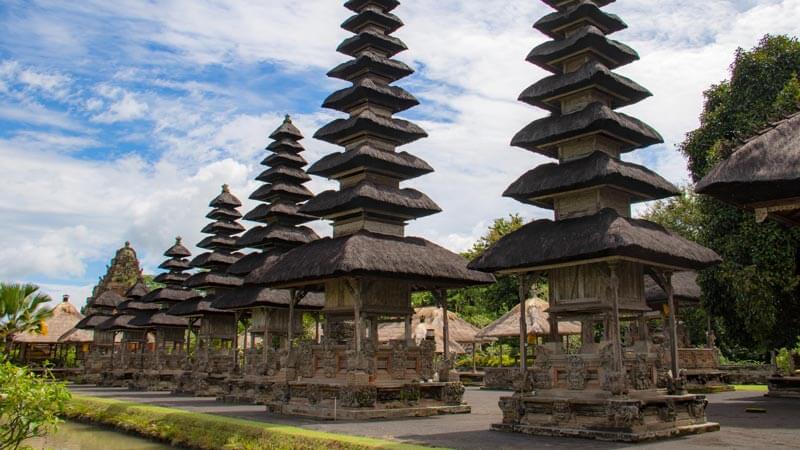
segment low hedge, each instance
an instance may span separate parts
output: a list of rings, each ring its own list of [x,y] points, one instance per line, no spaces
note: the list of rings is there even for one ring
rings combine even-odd
[[[375,439],[333,434],[294,427],[257,422],[208,414],[198,413],[122,401],[74,395],[65,412],[66,418],[78,421],[102,424],[182,447],[205,450],[225,449],[234,450],[281,449],[416,449],[428,448]]]

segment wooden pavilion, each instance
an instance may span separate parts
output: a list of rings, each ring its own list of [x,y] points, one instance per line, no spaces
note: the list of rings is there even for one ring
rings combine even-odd
[[[21,333],[13,336],[13,343],[18,350],[20,362],[31,367],[38,367],[46,363],[56,372],[63,372],[67,369],[74,368],[83,362],[88,351],[88,344],[92,342],[93,338],[91,333],[83,330],[76,330],[75,326],[85,317],[69,301],[69,296],[65,295],[60,303],[52,309],[52,316],[45,320],[41,333]]]
[[[550,116],[531,122],[512,139],[512,145],[559,161],[534,168],[508,187],[504,196],[555,211],[555,220],[537,220],[502,238],[470,264],[470,268],[520,277],[520,303],[525,301],[531,285],[540,277],[547,277],[551,336],[545,344],[537,347],[532,371],[523,357],[513,395],[500,399],[504,420],[493,429],[523,433],[631,441],[717,430],[720,425],[707,422],[705,397],[686,394],[682,387],[675,339],[671,341],[673,383],[669,393],[657,388],[656,365],[659,350],[648,334],[644,288],[644,272],[651,273],[668,293],[670,311],[674,311],[671,277],[673,272],[703,269],[721,261],[712,251],[672,233],[657,224],[631,218],[631,204],[676,195],[679,191],[662,177],[644,167],[621,160],[623,153],[664,142],[652,127],[615,109],[637,103],[652,94],[639,84],[613,71],[640,58],[633,49],[606,36],[628,26],[617,16],[601,10],[614,0],[543,0],[556,11],[538,20],[534,27],[552,39],[533,48],[526,60],[553,74],[525,89],[519,100],[552,112]],[[579,321],[584,331],[580,349],[567,353],[556,334],[560,321]],[[520,319],[520,348],[527,347],[527,321]],[[670,334],[675,337],[675,313],[670,314]],[[623,329],[634,331],[623,339]]]
[[[462,403],[463,387],[445,364],[438,382],[433,383],[434,341],[424,340],[419,346],[411,340],[411,291],[434,290],[439,304],[447,310],[445,289],[492,282],[492,277],[467,269],[464,258],[423,239],[405,236],[406,222],[440,212],[440,208],[421,191],[400,187],[400,183],[434,171],[426,162],[397,148],[428,136],[422,128],[392,116],[419,104],[412,94],[391,84],[411,74],[413,70],[393,57],[407,47],[391,34],[404,25],[392,12],[400,3],[396,0],[348,0],[344,6],[356,13],[341,25],[354,34],[338,47],[338,51],[353,58],[330,71],[328,76],[353,83],[328,97],[322,106],[348,114],[348,118],[336,119],[316,132],[315,138],[343,147],[345,151],[326,156],[312,166],[308,173],[339,181],[339,189],[321,193],[302,206],[299,212],[333,221],[333,237],[316,240],[285,253],[274,264],[257,269],[246,278],[248,283],[303,292],[325,290],[325,336],[322,344],[304,343],[295,351],[291,346],[288,360],[297,359],[294,370],[286,371],[285,377],[271,387],[270,412],[317,417],[361,419],[468,412],[470,408]],[[403,341],[381,346],[378,340],[378,323],[389,320],[403,320],[406,324]]]

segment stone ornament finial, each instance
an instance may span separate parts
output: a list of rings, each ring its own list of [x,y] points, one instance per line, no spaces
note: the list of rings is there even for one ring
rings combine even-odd
[[[181,236],[177,236],[175,239],[176,241],[176,245],[180,245],[182,242],[182,238]]]
[[[224,193],[228,193],[230,192],[228,184],[223,184],[222,187],[222,192]]]
[[[291,116],[288,114],[285,115],[284,123],[286,123],[291,124],[292,122]]]

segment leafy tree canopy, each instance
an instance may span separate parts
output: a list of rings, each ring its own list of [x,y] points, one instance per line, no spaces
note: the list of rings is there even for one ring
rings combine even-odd
[[[700,278],[708,312],[721,319],[721,339],[728,344],[730,353],[742,357],[762,356],[771,349],[793,344],[800,329],[800,301],[797,248],[800,241],[800,231],[787,229],[775,222],[756,223],[752,214],[731,207],[704,196],[695,198],[684,196],[668,204],[657,205],[649,213],[660,222],[717,251],[724,259],[722,265],[704,272]],[[767,35],[751,50],[738,49],[731,69],[731,79],[713,86],[705,92],[705,104],[700,120],[701,126],[688,134],[680,149],[687,156],[692,177],[697,182],[717,163],[728,156],[745,139],[755,134],[769,122],[797,109],[800,99],[800,43],[796,38]],[[741,349],[750,349],[749,355]]]
[[[52,317],[52,310],[46,307],[51,300],[49,296],[38,291],[38,285],[26,284],[0,283],[0,341],[8,348],[13,336],[19,333],[32,332],[40,332],[45,319]]]

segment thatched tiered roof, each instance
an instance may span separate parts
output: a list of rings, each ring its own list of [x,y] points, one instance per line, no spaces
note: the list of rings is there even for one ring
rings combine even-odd
[[[520,305],[518,304],[508,312],[481,330],[476,335],[477,338],[487,339],[494,338],[508,338],[519,337],[520,333]],[[548,315],[549,304],[547,301],[537,298],[532,298],[525,301],[526,311],[526,319],[528,334],[530,336],[549,336],[550,332],[549,313]],[[558,325],[560,335],[577,335],[581,333],[581,325],[577,322],[560,321]]]
[[[17,343],[46,344],[55,344],[62,342],[60,338],[69,333],[72,335],[70,342],[92,342],[92,333],[75,329],[75,326],[85,317],[69,301],[69,297],[65,297],[63,301],[57,305],[52,310],[52,316],[44,321],[43,333],[21,333],[14,336],[13,341]]]
[[[793,225],[800,225],[800,204],[797,200],[800,196],[800,111],[772,125],[747,141],[733,152],[730,156],[711,170],[696,186],[696,192],[712,196],[725,202],[749,209],[763,209],[760,220],[768,213]]]
[[[305,286],[343,277],[403,278],[416,287],[460,286],[493,282],[491,277],[468,269],[463,258],[423,239],[405,237],[404,228],[408,221],[439,212],[440,208],[421,191],[400,187],[401,183],[433,171],[427,163],[405,152],[399,152],[397,148],[428,136],[417,124],[393,116],[417,105],[418,101],[411,93],[393,83],[410,75],[414,70],[392,57],[406,49],[405,43],[391,35],[404,24],[392,12],[400,3],[394,0],[350,0],[344,6],[357,13],[342,24],[342,28],[355,34],[341,43],[337,50],[353,58],[330,71],[328,76],[349,81],[351,86],[335,92],[326,99],[322,106],[347,114],[346,118],[337,119],[317,130],[316,138],[343,147],[345,151],[325,157],[309,169],[309,173],[319,175],[339,182],[339,189],[321,193],[301,207],[300,212],[333,221],[334,236],[293,249],[280,258],[273,269],[252,271],[246,282],[274,287]]]
[[[719,262],[719,257],[712,251],[678,236],[655,224],[631,218],[630,204],[674,196],[679,190],[659,175],[639,165],[621,161],[621,154],[664,142],[658,132],[639,120],[614,110],[644,100],[651,93],[633,81],[612,72],[616,69],[639,59],[635,51],[622,43],[609,39],[607,35],[628,27],[620,18],[601,9],[608,1],[554,1],[545,2],[558,10],[538,21],[535,27],[553,39],[531,50],[526,60],[554,74],[530,87],[519,96],[521,101],[549,110],[552,114],[529,124],[512,139],[511,145],[558,159],[558,163],[541,165],[522,176],[507,189],[504,195],[522,202],[555,210],[555,220],[537,220],[503,238],[470,264],[470,268],[493,272],[530,272],[564,264],[573,264],[595,259],[630,259],[648,265],[673,267],[677,269],[701,269]]]
[[[302,204],[313,197],[313,193],[303,185],[311,179],[303,169],[306,163],[300,154],[305,150],[300,141],[304,136],[287,115],[281,126],[269,136],[273,141],[266,148],[272,154],[261,163],[268,168],[256,178],[265,183],[249,197],[262,203],[245,215],[245,219],[263,224],[247,231],[238,241],[238,245],[261,251],[245,256],[227,269],[229,274],[245,277],[255,270],[266,270],[285,252],[320,238],[313,230],[303,224],[317,219],[299,211]],[[214,300],[212,306],[224,310],[244,310],[260,307],[288,308],[290,301],[290,292],[272,289],[256,284],[246,284],[240,287],[219,295]],[[320,309],[324,304],[324,296],[316,294],[306,296],[297,306],[302,309]]]
[[[182,244],[182,239],[177,237],[174,245],[163,254],[168,258],[159,267],[165,270],[155,278],[156,281],[165,284],[165,287],[156,289],[141,298],[143,302],[158,305],[159,311],[148,317],[138,317],[131,322],[132,325],[157,328],[162,327],[188,327],[188,321],[183,318],[166,314],[173,305],[196,298],[201,295],[197,292],[182,285],[190,276],[184,272],[190,268],[188,260],[192,253]],[[220,209],[211,214],[217,219],[235,216],[235,210]]]

